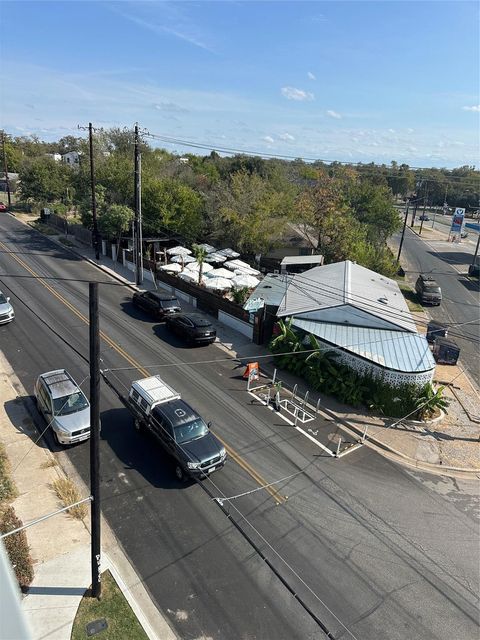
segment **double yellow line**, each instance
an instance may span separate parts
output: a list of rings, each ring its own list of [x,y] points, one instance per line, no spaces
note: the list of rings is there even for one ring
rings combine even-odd
[[[258,483],[262,487],[272,496],[277,504],[285,502],[286,498],[279,493],[276,489],[267,485],[269,484],[254,468],[233,449],[227,444],[216,434],[215,434],[227,451],[228,455]],[[18,255],[11,253],[6,245],[0,241],[0,246],[8,253],[28,272],[35,278],[55,297],[71,311],[78,318],[88,326],[90,320],[79,311],[65,298],[59,293],[46,281],[22,260]],[[139,371],[145,378],[151,375],[147,370],[106,334],[100,330],[100,337],[114,350],[125,359],[128,363]]]

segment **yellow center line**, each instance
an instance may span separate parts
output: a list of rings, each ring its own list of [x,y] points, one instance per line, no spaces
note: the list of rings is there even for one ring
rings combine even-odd
[[[286,501],[285,497],[280,494],[275,488],[267,486],[269,483],[239,454],[216,434],[215,434],[225,448],[230,457],[242,468],[261,486],[265,487],[266,491],[274,498],[278,505]],[[72,312],[77,317],[88,326],[90,320],[84,315],[46,281],[32,269],[16,254],[10,253],[10,254],[20,265],[40,282],[46,289]],[[101,338],[114,350],[145,377],[149,377],[150,373],[118,344],[102,331],[100,331]],[[10,250],[4,243],[0,241],[0,245],[8,254]]]

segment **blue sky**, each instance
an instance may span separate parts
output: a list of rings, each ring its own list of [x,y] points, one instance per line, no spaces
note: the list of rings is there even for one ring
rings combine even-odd
[[[238,1],[194,2],[102,2],[94,1],[32,2],[21,1],[0,3],[1,38],[0,51],[0,124],[12,135],[38,134],[42,139],[52,140],[68,134],[78,135],[77,126],[92,122],[97,126],[130,126],[136,121],[152,133],[206,144],[213,148],[226,147],[299,157],[358,162],[407,162],[412,166],[442,166],[479,165],[479,5],[475,2],[361,2],[273,2]],[[182,153],[190,150],[175,143],[164,147]]]

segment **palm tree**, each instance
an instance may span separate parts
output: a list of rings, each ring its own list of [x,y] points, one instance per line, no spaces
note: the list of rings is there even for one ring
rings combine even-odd
[[[416,402],[417,412],[417,417],[421,420],[426,420],[432,417],[437,409],[442,410],[446,412],[449,403],[448,399],[444,397],[443,392],[445,387],[441,386],[435,391],[431,383],[427,383],[421,390]]]
[[[192,251],[195,258],[199,265],[199,271],[198,284],[201,284],[203,272],[203,265],[205,258],[208,254],[205,248],[195,244],[192,247]]]

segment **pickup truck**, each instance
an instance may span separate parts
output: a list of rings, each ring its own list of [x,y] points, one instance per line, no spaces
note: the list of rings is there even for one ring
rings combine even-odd
[[[206,424],[199,414],[181,399],[180,395],[157,375],[132,382],[128,398],[128,403],[134,417],[135,428],[140,431],[147,431],[153,434],[165,451],[171,455],[175,462],[175,474],[180,481],[191,477],[204,478],[224,466],[227,456],[225,448],[215,435],[210,432],[211,423]]]

